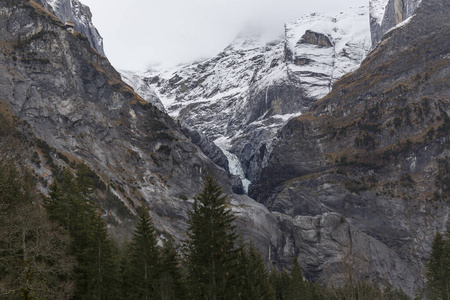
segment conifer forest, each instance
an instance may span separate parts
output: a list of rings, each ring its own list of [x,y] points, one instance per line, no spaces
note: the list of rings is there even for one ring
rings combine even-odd
[[[299,263],[295,260],[290,271],[272,269],[265,264],[259,252],[252,244],[242,240],[233,224],[235,216],[228,206],[227,198],[211,174],[206,176],[204,188],[196,197],[189,215],[189,224],[186,241],[177,246],[170,239],[160,240],[148,212],[144,207],[140,207],[132,237],[120,245],[109,236],[106,223],[95,200],[96,194],[105,188],[84,163],[60,171],[60,175],[50,188],[50,195],[45,197],[36,191],[34,179],[30,172],[23,164],[27,138],[12,127],[12,121],[1,114],[0,123],[0,211],[1,215],[0,248],[0,299],[163,299],[212,299],[216,300],[241,299],[271,299],[275,300],[314,299],[410,299],[400,290],[387,287],[383,288],[366,280],[362,280],[349,263],[344,285],[337,287],[304,279]],[[426,294],[428,299],[449,299],[450,228],[445,235],[436,234],[427,269],[428,286],[417,299]]]

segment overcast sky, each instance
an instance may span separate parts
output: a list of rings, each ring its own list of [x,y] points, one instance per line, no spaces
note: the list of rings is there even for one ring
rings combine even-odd
[[[283,23],[295,20],[301,16],[313,12],[340,12],[351,6],[368,6],[368,0],[80,0],[91,8],[94,24],[104,39],[105,54],[116,68],[128,70],[146,70],[150,65],[159,64],[167,66],[190,61],[204,57],[210,57],[218,53],[230,43],[238,33],[244,29],[248,24],[256,24],[264,28],[276,29],[283,33]]]

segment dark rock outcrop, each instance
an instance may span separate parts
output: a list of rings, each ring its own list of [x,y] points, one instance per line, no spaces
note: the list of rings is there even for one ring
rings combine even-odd
[[[332,41],[330,39],[327,35],[320,33],[314,32],[310,30],[307,30],[298,43],[301,44],[305,43],[306,44],[316,45],[322,47],[332,47],[333,45]]]
[[[229,172],[228,160],[219,147],[217,146],[204,135],[193,129],[185,125],[181,125],[182,131],[186,136],[191,138],[192,143],[198,146],[215,164],[221,167],[228,172]]]
[[[363,278],[386,279],[395,287],[401,288],[411,295],[423,282],[421,275],[434,232],[443,229],[448,220],[449,204],[448,172],[449,164],[450,93],[449,89],[450,41],[442,38],[450,35],[448,0],[425,0],[409,23],[389,32],[358,70],[342,78],[328,96],[315,103],[310,112],[290,120],[273,140],[272,125],[283,124],[272,117],[258,119],[244,128],[230,124],[230,130],[239,129],[249,140],[238,136],[229,150],[244,155],[248,161],[264,167],[260,178],[251,188],[251,194],[273,212],[244,195],[233,194],[233,190],[239,192],[239,182],[232,185],[224,169],[216,166],[182,131],[168,115],[143,99],[124,83],[106,59],[93,50],[84,34],[68,32],[59,19],[33,1],[0,1],[0,101],[15,115],[29,124],[34,134],[65,155],[70,162],[85,161],[132,212],[137,205],[146,204],[160,233],[173,235],[178,241],[184,238],[187,214],[193,196],[202,189],[202,177],[209,169],[230,196],[230,206],[238,215],[238,230],[259,248],[267,262],[280,269],[292,264],[292,257],[298,257],[307,278],[340,284],[348,271]],[[242,74],[234,57],[246,54],[258,61],[258,54],[234,50],[229,61],[224,55],[191,67],[186,78],[200,70],[207,70],[205,76],[223,59],[235,67],[236,74]],[[182,91],[190,86],[199,88],[209,77],[189,81],[176,74],[169,79],[171,86]],[[223,96],[230,102],[205,105],[209,112],[241,107],[234,93]],[[229,117],[211,114],[204,119],[214,125],[214,121],[229,122]],[[277,65],[284,71],[283,63],[269,59],[264,65],[272,72]],[[199,143],[207,150],[210,144],[200,136]],[[209,94],[219,93],[211,83]],[[56,175],[44,166],[48,178]],[[196,113],[199,103],[189,103]],[[275,49],[284,55],[284,46]],[[188,115],[185,105],[179,112]]]
[[[400,258],[398,254],[380,241],[366,234],[346,220],[341,214],[331,212],[308,216],[301,216],[292,217],[282,214],[275,214],[285,229],[290,228],[292,234],[289,247],[295,250],[295,255],[304,267],[310,280],[322,281],[325,277],[328,283],[332,283],[338,286],[348,283],[349,276],[363,280],[368,280],[380,278],[387,278],[397,286],[408,292],[414,291],[420,284],[421,279],[415,268]]]

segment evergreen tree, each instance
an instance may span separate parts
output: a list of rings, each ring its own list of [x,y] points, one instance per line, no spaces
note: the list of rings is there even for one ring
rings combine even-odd
[[[46,206],[52,218],[60,222],[69,232],[72,237],[77,242],[72,244],[74,254],[77,255],[83,253],[87,246],[91,222],[95,212],[95,208],[91,200],[85,192],[87,187],[74,176],[69,168],[66,168],[59,179],[53,183],[50,189],[50,199],[48,199]]]
[[[114,244],[109,238],[107,232],[107,227],[106,223],[101,217],[101,213],[99,212],[93,216],[91,223],[91,229],[89,235],[89,246],[86,250],[85,254],[86,260],[86,264],[89,266],[86,270],[86,283],[88,294],[88,299],[103,299],[107,300],[112,299],[118,299],[119,286],[117,263],[117,250]]]
[[[433,239],[432,250],[428,263],[427,278],[427,295],[429,299],[450,300],[450,240],[446,240],[438,231]],[[447,237],[450,235],[448,228],[447,230]]]
[[[131,259],[130,253],[132,252],[132,247],[131,242],[127,242],[122,245],[120,251],[119,274],[121,299],[127,299],[129,291],[132,289],[129,285],[132,283],[128,279],[129,268],[131,267],[130,261]]]
[[[288,285],[286,300],[295,300],[308,299],[308,297],[304,280],[300,265],[299,266],[298,262],[297,258],[295,258]]]
[[[177,300],[185,298],[185,290],[182,273],[181,267],[179,263],[178,255],[174,246],[172,242],[169,240],[164,243],[161,253],[160,267],[161,271],[159,275],[159,286],[158,288],[161,300]]]
[[[321,290],[324,289],[316,282],[308,281],[306,282],[305,282],[307,294],[307,299],[312,300],[320,300],[325,299],[322,294]]]
[[[64,171],[59,179],[51,187],[50,198],[47,202],[47,208],[52,218],[60,222],[68,231],[72,237],[71,252],[77,259],[78,265],[75,271],[76,287],[74,299],[115,299],[118,295],[117,291],[118,286],[115,249],[112,242],[108,237],[106,224],[97,212],[92,200],[93,187],[92,182],[87,175],[90,171],[88,167],[81,165],[75,177],[68,168]]]
[[[214,300],[225,299],[229,300],[239,298],[242,280],[238,271],[238,259],[239,247],[235,247],[237,236],[234,225],[232,224],[235,219],[231,211],[227,206],[227,197],[222,195],[221,189],[211,174],[205,176],[205,185],[202,193],[196,196],[193,209],[189,214],[189,220],[188,239],[186,243],[186,257],[188,269],[188,276],[190,291],[190,299],[207,299]]]
[[[158,290],[158,282],[160,270],[159,267],[159,254],[157,246],[157,241],[154,228],[147,208],[141,207],[139,214],[139,219],[131,243],[129,257],[126,259],[128,264],[125,268],[124,273],[125,299],[159,299]]]
[[[290,279],[290,275],[285,271],[284,270],[280,273],[274,269],[270,272],[269,277],[269,281],[272,287],[275,292],[275,299],[278,300],[283,300],[287,299],[288,287]]]
[[[243,249],[241,257],[242,257],[241,269],[244,274],[243,278],[243,291],[241,295],[240,295],[242,299],[252,299],[269,300],[275,299],[275,292],[270,283],[269,282],[269,275],[265,267],[263,260],[259,251],[255,249],[251,243],[248,249]]]
[[[285,271],[279,273],[274,270],[270,273],[269,278],[270,283],[275,291],[276,297],[277,300],[299,299],[318,300],[331,298],[333,297],[325,297],[324,295],[327,288],[324,286],[321,287],[317,282],[310,282],[304,279],[301,269],[296,258],[294,259],[293,268],[290,275]]]
[[[49,220],[45,210],[41,206],[42,200],[41,196],[37,191],[36,185],[29,171],[22,165],[20,155],[20,147],[16,147],[16,142],[11,136],[4,138],[4,134],[10,134],[14,131],[3,133],[0,125],[0,263],[0,299],[66,299],[73,294],[73,282],[72,273],[75,261],[68,255],[69,241],[69,236],[63,229]],[[0,114],[0,124],[4,121]]]

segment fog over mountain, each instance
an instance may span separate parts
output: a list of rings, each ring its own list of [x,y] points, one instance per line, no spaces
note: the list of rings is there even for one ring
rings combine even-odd
[[[250,25],[271,33],[283,34],[283,27],[285,22],[294,21],[303,15],[312,12],[334,12],[347,11],[349,7],[368,6],[368,0],[336,1],[332,0],[300,1],[285,0],[281,1],[269,0],[245,0],[215,1],[199,0],[190,1],[176,0],[164,1],[160,0],[152,1],[130,0],[125,2],[118,0],[83,0],[82,2],[90,7],[95,25],[104,37],[105,49],[106,54],[115,67],[121,69],[144,70],[151,64],[173,65],[215,55],[228,45],[242,30]]]

